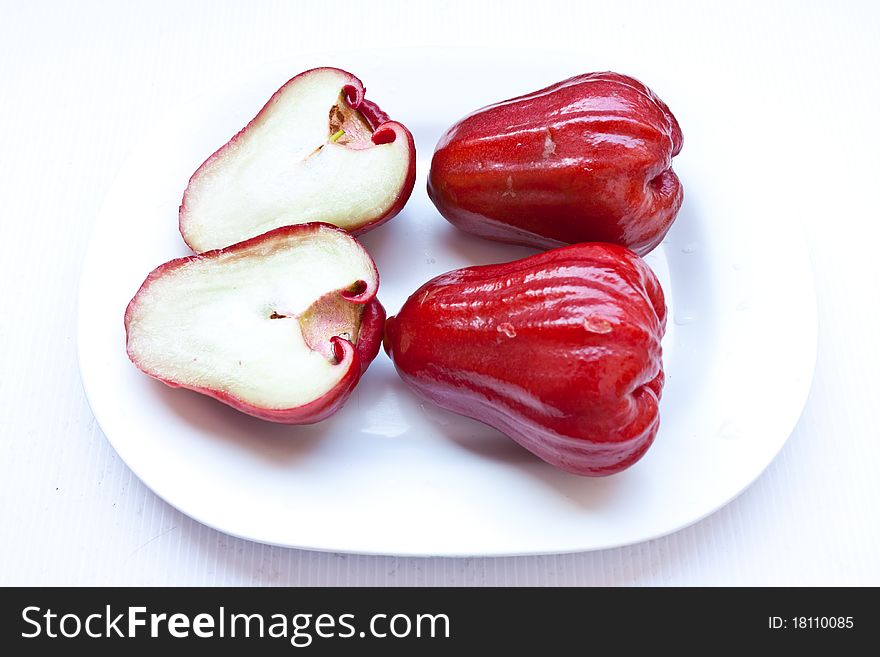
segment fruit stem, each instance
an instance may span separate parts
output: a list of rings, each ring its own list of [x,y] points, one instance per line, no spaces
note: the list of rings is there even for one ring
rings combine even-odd
[[[339,139],[345,134],[345,130],[341,129],[330,136],[329,140],[331,143],[335,142]]]

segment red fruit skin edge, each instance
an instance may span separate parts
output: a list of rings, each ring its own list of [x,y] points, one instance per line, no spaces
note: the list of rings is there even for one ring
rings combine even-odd
[[[660,285],[650,268],[633,253],[617,245],[582,243],[504,264],[465,268],[444,274],[426,283],[407,300],[397,315],[387,320],[384,345],[400,376],[421,398],[494,427],[551,465],[578,475],[603,476],[622,471],[640,459],[652,443],[659,429],[659,402],[664,381],[661,346],[666,320],[666,306]]]
[[[136,367],[149,376],[173,388],[185,388],[213,398],[244,413],[260,419],[283,424],[312,424],[330,417],[344,405],[362,376],[378,353],[381,344],[386,316],[384,308],[375,296],[379,285],[347,298],[365,303],[356,346],[340,338],[332,338],[340,366],[347,366],[347,371],[337,386],[320,397],[302,406],[283,409],[269,409],[256,406],[226,392],[197,386],[191,386],[157,376],[140,365],[127,348],[128,357]],[[150,273],[126,308],[124,322],[127,345],[130,318],[139,296],[153,281],[193,260],[211,258],[223,252],[243,249],[290,234],[321,228],[349,234],[342,229],[326,223],[313,222],[281,227],[231,246],[173,260],[159,266]]]
[[[641,256],[658,246],[672,224],[683,202],[683,190],[670,161],[682,148],[682,134],[678,123],[666,104],[641,82],[624,75],[606,72],[580,75],[535,92],[480,109],[453,125],[437,144],[429,175],[428,194],[441,214],[455,226],[485,238],[540,248],[552,248],[576,242],[607,242],[626,246]]]
[[[178,220],[179,230],[184,241],[193,251],[197,251],[186,239],[184,228],[188,213],[187,198],[191,184],[198,178],[205,167],[224,156],[227,150],[235,147],[237,143],[249,130],[253,125],[259,122],[287,87],[302,77],[328,70],[336,71],[348,77],[348,82],[343,87],[350,107],[360,112],[369,123],[373,130],[372,141],[376,144],[391,143],[399,139],[405,140],[409,154],[408,170],[404,182],[395,200],[385,213],[366,222],[359,227],[350,231],[354,235],[362,234],[388,221],[400,212],[410,197],[414,186],[416,170],[416,155],[415,144],[412,134],[403,124],[390,120],[388,115],[374,102],[365,99],[366,88],[360,79],[344,70],[332,67],[320,67],[305,71],[290,79],[275,92],[252,120],[226,143],[209,156],[190,177],[179,208]]]

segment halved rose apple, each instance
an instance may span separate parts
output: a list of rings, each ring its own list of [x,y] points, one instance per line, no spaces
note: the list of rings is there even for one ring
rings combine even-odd
[[[385,313],[376,296],[380,279],[372,258],[352,236],[338,228],[321,222],[283,227],[224,249],[169,261],[150,273],[126,309],[125,322],[128,356],[140,370],[172,387],[182,387],[206,394],[250,415],[279,423],[302,424],[320,421],[340,409],[375,356],[381,342]]]
[[[408,128],[391,120],[377,105],[365,99],[365,85],[356,76],[336,68],[317,68],[302,73],[281,86],[252,121],[199,167],[188,182],[179,211],[179,229],[186,242],[196,253],[224,247],[291,223],[328,222],[358,235],[392,218],[401,210],[411,194],[415,177],[415,145]]]

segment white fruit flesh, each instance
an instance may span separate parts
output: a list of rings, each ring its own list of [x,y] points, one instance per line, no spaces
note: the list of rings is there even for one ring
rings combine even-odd
[[[127,318],[129,355],[140,368],[161,379],[186,386],[221,391],[262,409],[286,409],[301,406],[332,390],[345,374],[349,364],[335,363],[330,345],[331,335],[341,335],[355,344],[360,327],[362,307],[337,294],[354,288],[362,281],[375,290],[377,274],[369,256],[355,240],[331,228],[308,230],[191,261],[152,280],[142,288],[132,304]]]
[[[322,69],[301,76],[281,91],[263,113],[218,156],[206,163],[194,177],[187,190],[181,228],[188,243],[198,252],[230,245],[292,222],[324,221],[351,230],[385,214],[396,200],[405,182],[410,158],[408,146],[400,140],[376,145],[365,139],[339,138],[338,107],[347,110],[352,132],[371,132],[358,112],[351,111],[344,99],[343,88],[350,80],[339,71]]]

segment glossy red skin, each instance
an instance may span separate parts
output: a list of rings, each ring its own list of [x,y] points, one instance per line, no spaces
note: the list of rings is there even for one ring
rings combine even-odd
[[[532,93],[480,109],[452,126],[438,142],[429,174],[428,193],[441,214],[457,227],[485,238],[543,248],[588,241],[616,243],[643,255],[659,244],[674,220],[684,198],[681,183],[671,168],[671,158],[682,149],[682,132],[667,105],[642,83],[623,75],[607,72],[580,75]]]
[[[660,343],[665,330],[666,310],[663,294],[655,275],[642,260],[621,246],[584,242],[500,265],[471,267],[449,272],[429,281],[409,297],[398,314],[386,322],[384,346],[402,379],[420,396],[448,410],[482,421],[502,432],[550,464],[577,475],[602,476],[619,472],[636,462],[651,445],[659,427],[658,406],[664,380]]]
[[[378,353],[382,341],[386,312],[376,297],[378,285],[358,294],[340,293],[350,300],[365,304],[356,345],[339,337],[331,338],[339,367],[346,367],[346,372],[336,387],[318,398],[302,406],[282,409],[263,408],[249,403],[224,391],[189,385],[160,377],[141,366],[127,348],[127,353],[133,364],[146,374],[172,388],[185,388],[213,398],[244,413],[268,421],[285,424],[309,424],[318,422],[331,416],[343,406],[367,369]],[[124,320],[127,343],[130,317],[141,293],[154,281],[193,260],[211,258],[223,253],[246,248],[300,231],[320,229],[328,229],[348,234],[342,229],[326,223],[315,222],[277,228],[261,235],[225,248],[173,260],[159,266],[149,274],[127,307]]]
[[[409,165],[405,180],[395,200],[386,212],[367,221],[357,228],[348,231],[355,235],[362,234],[388,221],[401,211],[410,197],[414,186],[416,169],[416,154],[413,136],[403,124],[390,120],[389,116],[375,103],[365,98],[366,88],[360,79],[348,72],[332,67],[321,67],[305,71],[292,78],[276,91],[254,118],[225,144],[207,158],[191,176],[179,207],[178,223],[182,238],[193,251],[198,251],[187,241],[184,227],[188,215],[187,196],[190,186],[197,179],[204,168],[218,159],[222,159],[227,151],[236,147],[237,143],[254,124],[262,120],[264,113],[268,112],[276,99],[289,85],[293,84],[302,77],[324,70],[338,71],[348,77],[348,83],[343,86],[349,106],[358,111],[367,121],[374,132],[371,139],[374,144],[391,143],[401,138],[406,142],[409,155]]]

